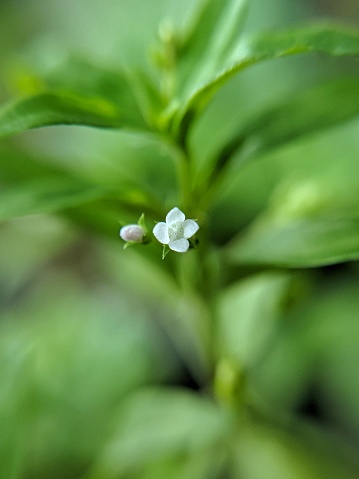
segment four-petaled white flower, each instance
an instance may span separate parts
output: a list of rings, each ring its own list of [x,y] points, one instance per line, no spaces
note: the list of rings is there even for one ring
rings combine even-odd
[[[185,219],[185,214],[176,207],[175,207],[166,215],[166,222],[160,222],[156,224],[153,230],[153,234],[159,242],[165,245],[168,245],[171,250],[183,253],[187,251],[189,247],[189,243],[188,239],[192,237],[199,229],[197,222],[192,219]]]

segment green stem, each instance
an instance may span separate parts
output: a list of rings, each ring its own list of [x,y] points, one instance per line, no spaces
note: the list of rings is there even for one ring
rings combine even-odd
[[[187,212],[193,210],[193,194],[191,184],[191,165],[190,158],[183,152],[178,158],[178,163],[177,167],[179,192],[180,198],[180,203],[183,209]]]
[[[179,204],[178,204],[185,212],[187,214],[191,213],[193,210],[194,199],[192,185],[192,163],[191,158],[186,148],[179,144],[175,139],[168,135],[163,135],[162,139],[168,146],[172,153],[171,155],[175,163],[177,183]]]

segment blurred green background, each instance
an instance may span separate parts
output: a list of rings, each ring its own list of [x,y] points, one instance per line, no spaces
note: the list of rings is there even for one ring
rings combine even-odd
[[[236,432],[231,431],[236,419],[207,398],[208,377],[203,371],[204,355],[191,332],[201,328],[199,305],[169,273],[175,262],[161,269],[159,249],[157,262],[131,249],[124,251],[118,236],[119,220],[136,222],[141,212],[120,212],[115,201],[102,204],[95,202],[57,215],[34,215],[0,223],[0,479],[224,478],[277,479],[359,477],[359,462],[356,455],[359,444],[359,269],[356,262],[302,271],[267,270],[233,283],[220,294],[217,304],[219,320],[218,349],[228,351],[248,372],[246,394],[258,412],[251,422],[246,416]],[[89,0],[65,1],[8,0],[0,3],[0,100],[34,91],[37,75],[50,72],[68,58],[75,57],[115,67],[149,65],[148,47],[153,44],[160,20],[167,17],[183,27],[195,2],[188,0]],[[302,217],[359,214],[359,120],[311,135],[283,147],[240,170],[210,210],[210,234],[214,244],[220,246],[252,221],[270,217],[279,222]],[[153,140],[127,132],[114,132],[78,127],[53,127],[28,132],[0,143],[0,189],[5,190],[28,176],[26,158],[36,159],[40,181],[42,163],[57,168],[102,185],[134,184],[162,204],[171,204],[175,197],[175,173],[167,151]],[[321,80],[359,73],[358,61],[305,56],[264,63],[229,81],[195,127],[190,140],[200,168],[222,141],[249,115]],[[328,18],[359,25],[359,5],[356,0],[336,1],[253,0],[247,25],[247,32]]]

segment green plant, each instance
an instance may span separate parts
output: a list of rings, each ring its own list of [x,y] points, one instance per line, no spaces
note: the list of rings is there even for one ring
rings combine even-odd
[[[205,0],[183,32],[167,21],[160,25],[156,46],[152,49],[153,69],[111,70],[74,58],[45,73],[33,83],[36,91],[3,107],[0,112],[0,137],[6,137],[34,128],[64,124],[133,131],[133,141],[148,141],[148,163],[153,162],[160,186],[143,182],[138,168],[130,179],[125,175],[106,182],[43,162],[29,155],[16,164],[12,161],[13,147],[4,144],[2,167],[6,189],[1,193],[0,220],[38,213],[57,213],[95,233],[118,239],[116,222],[134,225],[141,215],[138,225],[146,236],[128,240],[134,247],[119,253],[125,274],[136,283],[139,298],[144,290],[158,300],[167,312],[176,307],[180,309],[176,324],[163,317],[164,326],[187,368],[201,389],[201,394],[155,387],[134,393],[123,400],[110,441],[82,475],[90,479],[126,477],[180,478],[235,477],[329,477],[354,478],[359,470],[350,449],[294,415],[300,388],[308,376],[305,366],[296,364],[297,351],[284,351],[268,354],[279,329],[285,338],[297,330],[300,340],[296,345],[308,354],[308,365],[314,356],[311,342],[321,337],[323,325],[308,326],[307,321],[298,326],[295,321],[308,301],[307,314],[321,318],[321,308],[329,318],[327,325],[334,327],[337,317],[322,297],[324,287],[333,288],[334,296],[356,308],[353,289],[357,277],[353,267],[344,293],[314,276],[309,267],[320,277],[321,267],[359,259],[359,226],[358,203],[347,190],[347,176],[340,177],[341,165],[328,171],[324,179],[315,175],[296,182],[289,176],[279,185],[268,206],[261,211],[264,190],[255,181],[263,181],[266,160],[284,162],[286,158],[307,153],[303,169],[310,164],[315,144],[289,153],[282,149],[287,145],[300,145],[304,138],[354,119],[359,113],[359,79],[357,72],[313,85],[241,119],[240,124],[229,124],[213,147],[201,158],[192,141],[196,129],[212,100],[233,77],[262,62],[305,53],[323,54],[335,57],[356,57],[359,53],[359,33],[356,29],[325,23],[247,36],[241,35],[249,1],[241,0]],[[197,237],[191,250],[179,255],[163,235],[155,234],[175,252],[164,249],[162,262],[160,244],[147,241],[150,231],[175,206],[197,222],[200,229],[184,236],[176,230],[175,240]],[[248,219],[241,204],[251,164],[253,169],[248,204],[253,206]],[[286,357],[297,380],[280,380],[289,371],[278,366]],[[308,299],[314,290],[319,299],[312,304]],[[165,156],[171,167],[160,164],[159,156]],[[266,377],[275,383],[273,395]],[[351,190],[359,185],[353,176]],[[279,161],[270,156],[279,150],[279,157]],[[313,329],[311,337],[303,325]],[[289,326],[281,324],[289,316]]]

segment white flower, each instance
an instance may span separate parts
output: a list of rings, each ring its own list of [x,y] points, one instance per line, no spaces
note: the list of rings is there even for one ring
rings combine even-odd
[[[153,234],[159,242],[165,245],[168,245],[171,250],[183,253],[187,251],[189,247],[189,243],[188,238],[191,238],[199,229],[197,222],[191,219],[185,219],[185,214],[176,207],[175,207],[166,215],[166,222],[160,222],[156,224],[153,230]]]
[[[125,226],[121,228],[120,232],[120,236],[124,241],[129,242],[142,243],[144,235],[145,235],[145,231],[140,225],[136,224],[131,224]]]

